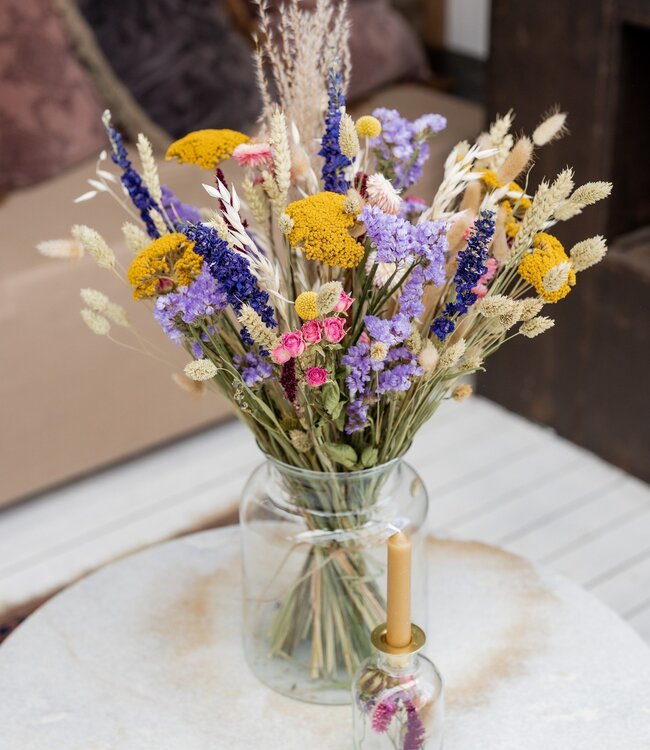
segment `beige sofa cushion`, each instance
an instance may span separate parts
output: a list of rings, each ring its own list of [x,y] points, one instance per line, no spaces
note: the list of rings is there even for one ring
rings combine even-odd
[[[87,163],[39,187],[14,194],[0,206],[1,243],[0,254],[0,409],[0,505],[93,470],[214,423],[228,413],[226,405],[212,396],[197,400],[174,386],[171,376],[187,359],[184,353],[167,341],[144,304],[131,303],[129,289],[110,273],[97,268],[90,257],[73,263],[41,257],[34,249],[39,240],[68,237],[71,223],[86,223],[102,233],[126,265],[131,255],[121,241],[122,210],[105,195],[75,206],[71,200],[86,190],[85,179],[93,175],[94,164]],[[411,118],[427,112],[439,112],[449,117],[448,129],[432,140],[432,158],[417,193],[430,197],[448,150],[460,139],[474,137],[481,127],[481,109],[422,87],[403,85],[376,96],[356,108],[359,115],[380,105],[395,107]],[[90,333],[80,318],[79,287],[97,287],[126,306],[137,329],[158,345],[168,365],[120,347]],[[161,177],[185,201],[206,205],[206,197],[200,183],[210,175],[192,167],[164,164]]]

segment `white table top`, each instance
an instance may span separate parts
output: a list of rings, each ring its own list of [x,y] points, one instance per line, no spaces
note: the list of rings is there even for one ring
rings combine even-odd
[[[157,546],[108,566],[53,598],[19,627],[0,648],[0,749],[7,750],[200,750],[252,748],[294,750],[338,750],[350,747],[350,708],[327,708],[295,702],[269,692],[247,671],[240,643],[240,579],[237,529],[229,528],[194,535]],[[447,683],[447,750],[647,750],[650,746],[650,649],[616,615],[575,585],[498,549],[471,542],[430,541],[430,620],[428,649]]]

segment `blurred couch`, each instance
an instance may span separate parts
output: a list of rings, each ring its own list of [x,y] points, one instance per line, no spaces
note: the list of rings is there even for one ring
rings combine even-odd
[[[68,237],[71,223],[86,223],[103,234],[124,265],[129,262],[129,252],[122,242],[120,228],[126,216],[105,194],[78,205],[71,201],[89,188],[85,181],[93,176],[97,150],[105,146],[98,118],[107,101],[102,91],[113,75],[118,87],[107,97],[112,107],[118,102],[116,118],[131,136],[140,128],[162,146],[169,140],[165,127],[153,120],[111,70],[103,69],[100,85],[72,50],[61,11],[47,0],[7,0],[0,9],[0,31],[11,25],[13,35],[0,34],[1,143],[14,145],[0,151],[0,189],[8,193],[0,205],[0,224],[3,228],[0,256],[0,351],[3,359],[0,378],[0,477],[0,506],[214,424],[228,415],[228,407],[214,398],[200,399],[178,389],[171,374],[180,370],[187,357],[164,338],[145,304],[129,304],[130,291],[111,274],[96,267],[92,260],[64,261],[42,257],[33,249],[40,240]],[[458,140],[474,137],[482,126],[482,109],[418,84],[393,81],[395,65],[379,91],[362,93],[352,110],[359,115],[379,106],[395,107],[411,119],[428,112],[441,112],[450,124],[432,143],[432,157],[418,192],[430,196],[447,152]],[[167,365],[90,334],[79,316],[81,287],[99,288],[127,307],[133,323],[144,336],[158,345]],[[206,176],[192,167],[162,164],[160,177],[185,201],[203,205],[208,201],[200,183]],[[357,3],[368,11],[382,3]],[[6,53],[9,38],[15,49],[13,58]],[[99,42],[94,42],[93,54],[99,54]],[[376,71],[371,88],[378,87]],[[109,4],[116,12],[120,3]]]

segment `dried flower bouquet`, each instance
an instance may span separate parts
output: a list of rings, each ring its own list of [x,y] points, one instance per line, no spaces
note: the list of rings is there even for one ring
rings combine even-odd
[[[607,246],[600,235],[582,241],[566,252],[552,228],[610,194],[611,184],[597,181],[575,188],[572,171],[566,168],[552,181],[542,180],[532,194],[526,189],[535,151],[563,134],[565,114],[548,115],[530,137],[512,135],[513,115],[502,116],[472,144],[459,142],[447,158],[436,195],[420,197],[412,192],[429,154],[428,141],[447,124],[437,113],[410,122],[391,109],[379,109],[354,121],[344,106],[349,73],[348,30],[345,5],[318,0],[314,12],[303,11],[295,1],[285,6],[275,33],[262,3],[256,62],[264,106],[256,131],[250,135],[229,130],[204,130],[191,133],[168,147],[167,158],[204,167],[209,209],[186,205],[161,183],[149,141],[141,135],[136,145],[142,170],[137,172],[108,113],[104,117],[114,172],[101,154],[91,191],[79,199],[107,195],[122,203],[129,216],[122,233],[135,258],[125,270],[101,236],[87,226],[74,226],[71,241],[42,243],[44,254],[78,255],[81,247],[102,267],[129,281],[135,299],[145,301],[170,339],[192,355],[180,384],[190,389],[212,388],[228,400],[268,456],[296,467],[328,473],[372,468],[406,453],[417,431],[444,399],[464,400],[472,390],[458,378],[479,371],[490,354],[515,336],[535,337],[554,325],[543,311],[570,293],[579,274],[603,258]],[[367,628],[379,620],[382,601],[378,591],[351,589],[346,594],[353,618],[341,617],[338,629],[324,628],[309,604],[309,572],[319,575],[333,607],[339,607],[341,580],[366,576],[353,542],[335,543],[347,553],[324,566],[315,551],[279,614],[273,630],[274,650],[288,657],[304,639],[312,643],[314,677],[333,670],[329,654],[351,671],[365,654]],[[93,332],[112,338],[115,327],[133,340],[115,339],[156,353],[130,326],[125,311],[100,291],[84,288],[82,317]],[[365,508],[368,499],[306,495],[304,507]],[[238,163],[239,185],[229,184],[218,166],[227,159]],[[355,617],[361,631],[348,634]]]

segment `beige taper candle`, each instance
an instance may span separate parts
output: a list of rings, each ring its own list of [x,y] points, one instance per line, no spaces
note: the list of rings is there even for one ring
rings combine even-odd
[[[407,536],[401,532],[397,532],[388,539],[387,578],[387,620],[386,641],[388,645],[398,649],[408,646],[411,640],[411,544]]]

